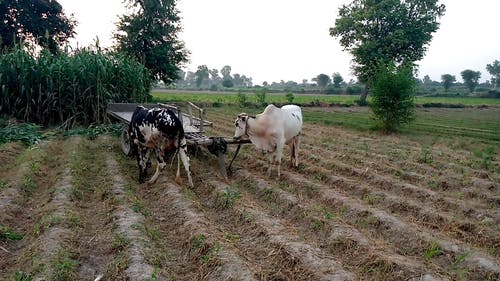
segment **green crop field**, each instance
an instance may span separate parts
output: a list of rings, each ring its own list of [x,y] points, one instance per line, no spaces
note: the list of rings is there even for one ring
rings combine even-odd
[[[198,92],[153,90],[152,94],[154,102],[184,102],[188,101],[196,103],[229,104],[238,104],[238,94],[231,92]],[[436,107],[449,105],[468,106],[500,106],[500,99],[467,97],[416,97],[416,104],[421,105],[433,105]],[[357,95],[326,95],[304,94],[293,94],[293,103],[301,105],[310,104],[331,104],[354,105],[359,98]],[[288,103],[286,93],[267,93],[265,101],[268,103],[275,103],[279,104]],[[252,103],[258,103],[255,93],[244,93],[247,97],[247,102]]]

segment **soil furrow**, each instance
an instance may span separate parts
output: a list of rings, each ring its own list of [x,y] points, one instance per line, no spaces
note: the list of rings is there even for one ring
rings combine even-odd
[[[282,212],[287,216],[294,216],[293,220],[306,221],[302,224],[313,226],[311,231],[316,238],[317,242],[321,244],[321,248],[328,249],[330,253],[336,256],[354,270],[361,270],[360,274],[365,274],[362,279],[396,280],[407,279],[411,276],[425,276],[437,280],[441,279],[428,272],[428,266],[421,263],[415,259],[411,259],[397,254],[385,244],[367,237],[356,229],[339,219],[333,214],[328,212],[316,202],[307,199],[307,196],[297,196],[276,186],[272,186],[266,181],[244,170],[240,170],[237,174],[241,181],[255,183],[254,187],[260,195],[261,200],[271,197],[273,201],[283,205]],[[375,267],[368,269],[365,264],[375,264],[386,265],[391,270],[377,272]],[[283,186],[288,190],[301,188],[301,187]]]
[[[413,198],[402,195],[396,196],[398,192],[389,192],[379,188],[377,184],[364,183],[354,179],[347,179],[341,176],[331,175],[331,172],[320,166],[312,165],[303,171],[319,175],[322,182],[326,183],[347,194],[352,195],[378,208],[386,209],[408,221],[414,222],[418,222],[430,231],[438,231],[448,234],[471,245],[488,249],[494,248],[500,242],[497,235],[499,227],[482,225],[477,221],[477,217],[470,219],[459,217],[458,207],[454,213],[448,211],[449,209],[441,207],[436,199],[419,202],[415,202]],[[486,209],[479,218],[488,218],[489,215]]]
[[[322,201],[346,212],[345,218],[349,218],[354,223],[359,225],[376,229],[377,233],[383,235],[383,238],[400,248],[403,252],[412,253],[422,253],[425,247],[429,244],[437,243],[441,248],[452,256],[452,261],[445,261],[449,267],[455,266],[455,260],[465,261],[467,265],[473,266],[474,273],[479,274],[477,278],[484,278],[500,274],[500,268],[494,258],[490,257],[486,254],[464,245],[458,241],[452,241],[441,237],[439,238],[423,230],[416,225],[406,223],[382,210],[367,206],[357,200],[345,196],[333,190],[329,187],[309,180],[298,174],[285,171],[283,173],[289,181],[302,186],[314,186]],[[412,245],[408,245],[408,241],[413,241]],[[482,259],[489,262],[479,262]]]
[[[346,270],[334,259],[315,246],[304,242],[300,239],[293,227],[287,222],[269,215],[259,208],[257,208],[257,202],[244,202],[239,199],[238,204],[239,211],[245,213],[251,217],[251,221],[266,235],[269,242],[272,245],[278,250],[280,249],[286,253],[294,259],[298,259],[313,275],[315,280],[352,280],[356,279],[354,274]],[[219,195],[226,196],[231,187],[221,182],[211,181],[210,184],[215,188],[214,192]]]
[[[126,193],[124,189],[127,183],[119,171],[117,162],[110,155],[106,161],[109,172],[113,179],[112,190],[114,194],[121,203],[115,211],[115,216],[117,227],[117,234],[120,239],[124,239],[127,245],[126,250],[128,261],[128,265],[124,272],[128,279],[133,280],[143,280],[154,277],[160,280],[165,279],[160,276],[155,276],[155,271],[152,265],[146,261],[145,256],[151,252],[150,245],[147,237],[140,231],[140,227],[144,224],[144,216],[135,212],[125,204],[127,203]]]
[[[432,204],[432,208],[459,212],[464,216],[472,220],[484,219],[491,216],[491,212],[488,205],[486,205],[482,202],[471,202],[471,200],[466,201],[452,198],[435,191],[408,183],[398,181],[388,176],[377,174],[368,169],[363,170],[337,161],[327,161],[319,160],[317,166],[311,165],[303,169],[308,172],[317,170],[317,167],[329,167],[326,173],[322,173],[324,177],[330,174],[340,174],[339,180],[344,176],[358,183],[360,177],[371,183],[372,187],[399,195],[404,198],[408,196],[417,200],[422,204]],[[309,157],[318,158],[310,155]],[[497,216],[493,214],[495,218]]]
[[[68,152],[73,148],[79,140],[72,137],[61,151],[59,141],[46,142],[25,150],[17,156],[15,162],[20,163],[18,167],[12,166],[11,171],[4,174],[12,193],[9,199],[10,205],[0,215],[1,225],[12,230],[11,235],[19,237],[13,240],[6,239],[5,248],[9,249],[10,253],[0,259],[0,273],[7,279],[12,279],[15,273],[30,279],[35,275],[40,275],[52,277],[66,273],[59,271],[56,264],[67,257],[70,262],[69,253],[64,250],[69,241],[59,241],[59,236],[70,240],[65,209],[68,204],[65,192],[68,184],[69,170],[62,167],[66,161]],[[50,250],[51,246],[62,250],[54,253]],[[66,180],[61,179],[61,173],[65,172]],[[58,186],[62,184],[63,190]]]

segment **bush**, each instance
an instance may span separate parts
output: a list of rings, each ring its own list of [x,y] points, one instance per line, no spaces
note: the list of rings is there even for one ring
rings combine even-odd
[[[376,118],[382,122],[383,130],[387,132],[393,131],[399,126],[404,123],[408,123],[414,119],[414,94],[415,80],[412,74],[412,68],[403,66],[400,67],[391,66],[380,69],[374,80],[372,99],[370,106]]]
[[[260,88],[262,89],[257,89],[254,93],[256,97],[257,101],[260,105],[265,106],[266,104],[265,99],[266,101],[266,97],[267,89],[265,88]]]
[[[10,142],[14,142],[18,141],[30,146],[35,144],[43,138],[42,133],[39,126],[34,124],[24,123],[20,124],[12,123],[5,126],[0,127],[0,144],[2,144]]]
[[[286,96],[287,102],[291,104],[291,102],[292,104],[295,97],[293,93],[290,92],[286,94]]]
[[[341,88],[337,88],[333,86],[329,86],[325,91],[326,94],[331,95],[338,95],[342,94],[342,90]]]
[[[500,98],[500,91],[498,90],[490,90],[486,93],[483,93],[479,95],[479,97],[484,98]]]
[[[354,85],[355,86],[348,86],[346,89],[346,93],[349,95],[357,95],[361,94],[364,90],[364,88],[363,87]]]
[[[240,107],[246,107],[248,105],[247,96],[247,95],[243,93],[240,90],[237,95],[237,97],[238,103]]]

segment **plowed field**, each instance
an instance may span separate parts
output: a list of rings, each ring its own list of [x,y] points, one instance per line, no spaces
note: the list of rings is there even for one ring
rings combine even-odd
[[[480,140],[485,147],[493,147],[493,157],[488,158],[468,148],[477,146],[472,138],[444,137],[423,140],[403,135],[384,135],[374,132],[362,132],[308,122],[305,111],[299,169],[289,167],[289,152],[286,146],[281,179],[267,178],[265,157],[250,145],[244,146],[237,159],[231,181],[227,182],[219,175],[216,159],[203,148],[190,152],[195,184],[193,189],[174,183],[176,162],[165,169],[154,185],[138,185],[136,160],[122,155],[118,138],[103,135],[94,140],[78,137],[49,139],[30,149],[14,142],[0,146],[0,280],[500,280],[500,183],[497,141]],[[208,131],[207,135],[232,136],[235,111],[209,107],[208,119],[216,125]],[[229,147],[228,160],[236,147]]]

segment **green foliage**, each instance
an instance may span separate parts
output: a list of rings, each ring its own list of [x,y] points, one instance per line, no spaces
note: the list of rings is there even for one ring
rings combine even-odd
[[[429,246],[429,248],[424,251],[423,256],[428,260],[432,259],[442,254],[439,244],[435,243],[433,243],[433,244]]]
[[[216,245],[212,248],[210,248],[208,252],[200,257],[200,260],[204,263],[206,264],[211,262],[216,258],[217,254],[221,251],[222,247],[223,246],[218,243],[216,243]]]
[[[202,66],[198,66],[198,68],[196,72],[195,71],[196,80],[196,84],[197,88],[200,88],[204,80],[209,78],[209,71],[207,66],[205,65],[200,65]]]
[[[53,268],[53,275],[51,280],[56,281],[74,280],[75,276],[75,272],[79,262],[72,257],[70,253],[66,250],[61,250],[58,255],[52,266]]]
[[[117,41],[117,50],[135,58],[145,66],[150,72],[152,80],[161,80],[168,85],[177,80],[180,67],[183,63],[187,62],[187,50],[185,49],[184,42],[177,37],[181,30],[180,19],[176,6],[176,1],[166,0],[149,0],[145,1],[137,0],[125,0],[132,13],[121,17],[117,27],[117,32],[114,36]]]
[[[342,89],[340,88],[338,88],[332,85],[331,85],[329,86],[328,86],[325,92],[325,94],[332,95],[338,95],[342,94]]]
[[[106,107],[109,101],[120,102],[145,102],[149,96],[150,84],[149,75],[146,69],[138,63],[121,55],[103,52],[100,48],[79,49],[70,54],[62,52],[53,55],[48,52],[42,52],[36,58],[21,48],[17,48],[11,52],[0,55],[0,114],[6,114],[25,121],[45,125],[64,123],[66,128],[78,123],[87,125],[93,123],[100,123],[106,119]]]
[[[495,87],[495,88],[500,86],[500,61],[496,60],[491,64],[487,64],[486,69],[489,72],[492,77],[492,79],[491,80]]]
[[[393,131],[399,126],[404,123],[408,123],[414,119],[414,90],[415,80],[412,74],[412,68],[407,66],[402,66],[398,68],[392,66],[381,69],[374,80],[372,101],[370,106],[376,118],[381,121],[384,131],[389,132]]]
[[[8,240],[15,241],[21,240],[25,237],[21,234],[17,233],[14,231],[9,227],[4,226],[0,226],[0,241],[4,241],[4,242]]]
[[[194,236],[193,236],[191,240],[191,248],[195,250],[201,249],[206,242],[206,236],[203,234],[199,234]]]
[[[93,140],[97,138],[100,135],[108,134],[117,137],[121,135],[124,124],[116,123],[115,124],[95,125],[91,125],[87,127],[80,127],[71,129],[64,131],[63,136],[70,136],[77,135],[86,136],[88,139]]]
[[[364,90],[363,87],[355,85],[353,86],[349,86],[346,88],[346,92],[348,95],[352,95],[361,94],[363,91]]]
[[[125,250],[130,243],[129,239],[124,236],[120,234],[115,234],[113,237],[112,245],[112,249],[118,252]]]
[[[485,169],[489,170],[493,170],[494,168],[494,164],[496,156],[495,148],[493,147],[487,147],[483,149],[478,151],[474,151],[475,156],[479,158],[480,158],[480,166]]]
[[[422,150],[421,154],[417,160],[418,162],[423,163],[429,164],[430,163],[434,160],[433,159],[431,151],[429,147],[423,147]]]
[[[340,88],[344,80],[343,79],[343,78],[340,73],[337,72],[333,74],[332,78],[333,84],[335,88]]]
[[[441,77],[443,85],[443,86],[445,89],[445,91],[449,91],[448,90],[453,84],[456,80],[456,77],[452,75],[448,74],[443,74]]]
[[[241,198],[241,196],[239,192],[233,188],[231,187],[226,187],[222,192],[218,192],[215,196],[214,200],[215,202],[214,203],[217,207],[226,208],[233,206],[234,202],[240,198]]]
[[[234,85],[233,81],[232,80],[232,79],[227,78],[223,80],[222,85],[223,87],[228,88],[232,88]]]
[[[401,64],[411,64],[422,59],[434,32],[438,30],[439,25],[438,20],[445,13],[445,5],[438,4],[438,0],[429,0],[425,1],[415,0],[404,1],[384,0],[380,1],[362,0],[356,0],[341,6],[334,27],[330,29],[330,35],[339,38],[343,48],[351,53],[353,57],[353,71],[360,81],[371,86],[373,79],[377,74],[379,67],[390,63]]]
[[[33,279],[29,274],[21,271],[19,271],[15,273],[15,277],[14,280],[17,281],[32,281]]]
[[[263,106],[267,105],[266,104],[266,100],[267,90],[266,88],[258,88],[254,93],[258,104],[259,104]]]
[[[32,48],[39,46],[50,51],[51,53],[55,53],[62,44],[75,34],[74,29],[76,25],[76,21],[70,17],[67,17],[64,13],[62,7],[57,1],[34,0],[28,1],[0,1],[0,21],[3,25],[0,29],[0,50],[9,49],[14,48],[16,44],[24,40],[23,44],[26,44]]]
[[[461,75],[465,85],[469,89],[470,93],[472,93],[478,84],[478,82],[481,76],[481,74],[479,71],[475,71],[468,69],[461,72]]]
[[[30,146],[35,144],[40,141],[43,137],[42,132],[41,134],[40,126],[33,124],[28,123],[24,123],[18,124],[12,123],[0,128],[0,144],[19,141],[26,145]]]
[[[248,105],[247,96],[247,95],[241,92],[238,92],[237,96],[238,104],[241,107],[246,107]]]
[[[292,104],[294,100],[295,97],[293,93],[289,92],[291,93],[287,93],[286,96],[285,94],[287,102],[290,104]]]
[[[316,77],[312,79],[312,80],[316,82],[318,87],[322,90],[324,90],[326,87],[331,81],[330,77],[328,75],[321,73],[323,74],[320,74]]]

